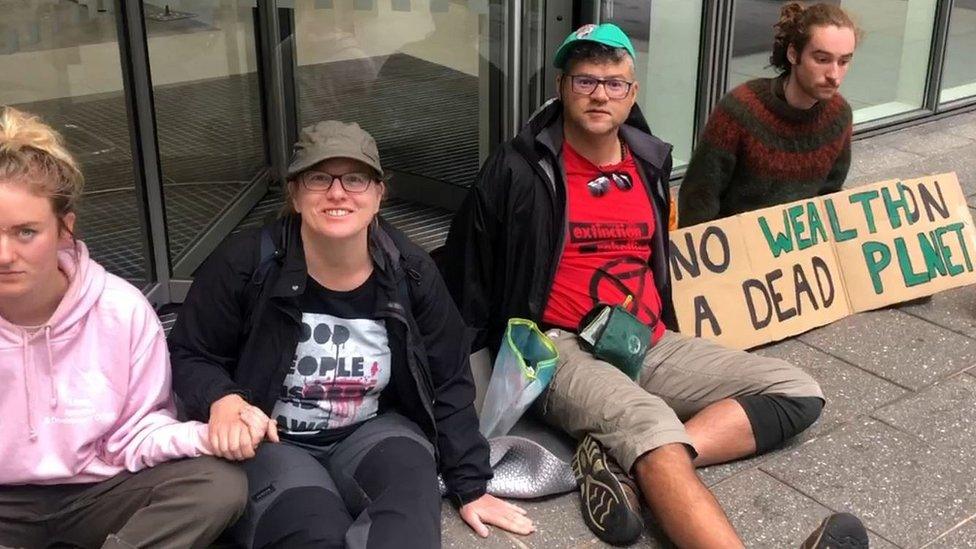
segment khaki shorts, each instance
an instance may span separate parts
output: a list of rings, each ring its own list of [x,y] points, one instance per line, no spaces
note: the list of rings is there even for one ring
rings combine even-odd
[[[707,406],[721,400],[755,394],[775,394],[793,397],[824,397],[818,383],[806,373],[784,361],[726,348],[708,340],[690,337],[668,331],[647,354],[639,377],[635,382],[613,366],[596,358],[579,347],[576,334],[560,330],[549,331],[561,356],[556,373],[547,391],[538,401],[543,420],[578,439],[587,434],[593,435],[628,472],[640,456],[665,444],[679,443],[695,448],[682,423]]]

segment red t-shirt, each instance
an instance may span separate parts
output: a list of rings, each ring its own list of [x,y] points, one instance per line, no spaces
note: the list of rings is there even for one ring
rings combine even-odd
[[[543,324],[576,330],[582,317],[598,303],[622,305],[629,294],[634,297],[627,310],[652,327],[654,343],[664,334],[665,326],[660,320],[661,302],[649,263],[652,238],[655,228],[654,210],[629,150],[619,164],[598,167],[578,153],[566,142],[563,146],[563,162],[566,174],[568,230],[543,318]],[[612,174],[626,174],[631,182],[629,190],[624,177],[613,178]],[[590,183],[602,175],[609,176],[602,182]],[[602,196],[594,196],[602,190]]]

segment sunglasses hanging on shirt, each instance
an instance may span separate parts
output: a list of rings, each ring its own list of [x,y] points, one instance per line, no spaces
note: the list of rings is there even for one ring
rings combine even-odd
[[[632,188],[633,184],[632,180],[629,174],[625,172],[612,172],[610,173],[602,173],[587,183],[587,187],[590,193],[594,197],[601,197],[606,194],[610,187],[611,180],[620,191],[628,191]]]
[[[632,188],[633,184],[631,177],[627,172],[620,171],[616,171],[608,173],[602,171],[599,175],[587,183],[587,187],[590,193],[594,197],[601,197],[605,195],[609,189],[611,180],[620,191],[628,191]],[[622,140],[620,140],[620,146],[621,162],[626,158],[627,150],[626,146]]]

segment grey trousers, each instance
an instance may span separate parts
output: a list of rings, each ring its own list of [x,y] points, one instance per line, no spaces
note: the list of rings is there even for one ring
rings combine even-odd
[[[344,439],[333,444],[318,446],[287,441],[277,444],[263,443],[258,449],[256,457],[240,464],[247,473],[250,497],[243,517],[231,530],[234,541],[248,548],[278,547],[299,548],[304,547],[358,549],[369,548],[434,548],[440,546],[440,498],[433,447],[416,424],[399,414],[386,413],[365,422]]]
[[[102,482],[86,484],[0,486],[0,546],[35,548],[52,546],[130,548],[137,547],[195,548],[208,546],[226,528],[238,519],[246,503],[246,480],[239,467],[211,456],[169,462],[135,473],[124,472]]]

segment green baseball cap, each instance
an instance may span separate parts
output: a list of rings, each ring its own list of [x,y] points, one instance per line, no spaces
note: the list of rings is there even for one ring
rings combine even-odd
[[[554,66],[560,69],[564,68],[567,53],[577,41],[588,41],[603,44],[610,47],[626,49],[630,56],[636,61],[636,55],[632,43],[625,33],[617,26],[611,23],[603,23],[598,25],[592,24],[584,25],[568,35],[557,51],[554,58]]]

